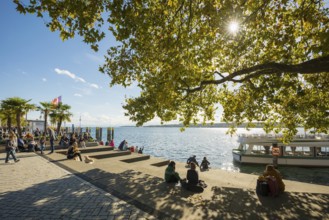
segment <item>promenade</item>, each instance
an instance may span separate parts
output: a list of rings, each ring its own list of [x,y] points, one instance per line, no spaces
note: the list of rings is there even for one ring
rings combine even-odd
[[[34,153],[18,153],[17,155],[20,160],[17,164],[12,161],[6,164],[4,161],[5,153],[0,153],[0,219],[4,220],[17,219],[109,219],[154,219],[153,217],[119,199],[72,174],[50,162],[46,159]]]
[[[259,197],[255,192],[256,181],[258,176],[254,175],[230,172],[214,169],[204,172],[199,172],[200,179],[204,180],[208,186],[202,194],[195,194],[173,184],[166,184],[163,180],[164,171],[167,163],[164,159],[151,157],[134,153],[115,151],[103,146],[81,149],[83,155],[88,155],[96,161],[92,164],[71,160],[67,160],[64,151],[59,150],[55,153],[41,156],[37,153],[20,153],[16,155],[22,160],[18,163],[4,164],[5,153],[1,153],[0,168],[0,219],[190,219],[270,219],[329,219],[329,186],[318,185],[294,181],[284,180],[286,187],[286,192],[277,197]],[[184,178],[187,170],[185,164],[177,162],[176,169]]]

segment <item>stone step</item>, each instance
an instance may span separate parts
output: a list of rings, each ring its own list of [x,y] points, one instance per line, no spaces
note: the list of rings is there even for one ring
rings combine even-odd
[[[165,160],[167,161],[164,161],[156,163],[150,164],[153,166],[160,167],[165,166],[169,164],[170,160]]]
[[[89,147],[91,148],[87,147],[89,148],[79,148],[80,152],[83,154],[88,153],[89,155],[89,153],[106,152],[110,152],[114,150],[114,148],[112,147]],[[60,150],[56,150],[56,152],[61,154],[65,154],[67,153],[67,149],[62,149]]]
[[[127,163],[131,163],[141,161],[150,159],[150,155],[136,154],[134,154],[132,158],[124,159],[120,161]]]
[[[103,159],[107,158],[118,157],[122,156],[131,155],[131,152],[129,151],[116,151],[113,150],[109,151],[106,152],[104,151],[98,152],[93,152],[87,155],[89,156],[89,157],[97,159]]]
[[[94,147],[90,148],[79,148],[79,150],[83,153],[89,153],[98,152],[109,151],[113,151],[114,149],[114,147]]]

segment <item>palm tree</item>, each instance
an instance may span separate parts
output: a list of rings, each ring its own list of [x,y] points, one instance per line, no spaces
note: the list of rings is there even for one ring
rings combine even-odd
[[[6,121],[6,125],[10,130],[12,126],[12,122],[14,118],[13,117],[13,111],[10,106],[9,106],[5,103],[1,102],[0,109],[0,115],[1,119],[2,119]]]
[[[16,119],[17,131],[19,136],[23,135],[22,134],[22,130],[21,127],[22,119],[24,120],[23,116],[29,111],[35,109],[36,105],[27,103],[31,101],[32,100],[26,100],[19,97],[13,97],[5,100],[3,100],[1,104],[6,108],[4,109],[11,109],[12,114],[14,114]]]
[[[37,107],[37,108],[43,115],[44,113],[44,132],[47,133],[47,124],[48,116],[51,110],[55,109],[56,107],[55,105],[50,102],[40,102],[40,105],[42,105]]]
[[[71,109],[71,106],[67,105],[68,104],[63,104],[60,102],[57,106],[57,108],[52,110],[50,114],[48,115],[51,117],[52,123],[57,123],[57,127],[56,131],[58,135],[59,134],[61,127],[62,123],[65,122],[70,122],[73,115],[69,110]]]

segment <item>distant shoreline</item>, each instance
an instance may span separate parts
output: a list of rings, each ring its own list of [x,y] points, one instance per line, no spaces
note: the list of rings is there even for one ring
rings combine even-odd
[[[189,128],[228,128],[233,124],[227,123],[216,123],[212,124],[208,124],[204,125],[200,124],[196,125],[189,125]],[[181,124],[170,124],[166,125],[149,125],[143,127],[185,127]],[[252,128],[263,128],[263,124],[261,123],[255,123],[255,127]],[[244,128],[248,125],[244,123],[236,127],[240,128]],[[121,126],[124,127],[135,127],[133,126]]]

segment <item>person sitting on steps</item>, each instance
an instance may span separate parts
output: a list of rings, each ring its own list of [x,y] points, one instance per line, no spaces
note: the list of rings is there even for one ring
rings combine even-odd
[[[175,170],[175,162],[173,161],[171,161],[168,165],[165,171],[165,181],[168,183],[179,183],[177,182],[181,181],[181,179],[179,175]]]
[[[78,147],[78,143],[76,142],[74,142],[73,145],[68,148],[67,155],[67,159],[72,159],[76,157],[80,157],[79,158],[81,162],[83,161],[81,155],[81,154]]]
[[[201,180],[199,180],[199,176],[197,171],[196,170],[196,164],[193,162],[190,163],[190,168],[187,172],[187,181],[182,181],[181,183],[183,188],[193,192],[199,193],[203,192],[205,187],[207,187],[207,185]]]
[[[275,177],[276,180],[278,184],[279,190],[280,192],[284,192],[285,190],[285,184],[283,182],[281,173],[276,169],[275,168],[273,165],[269,164],[270,165],[267,165],[265,170],[263,174],[266,178],[266,176],[271,176]]]
[[[209,168],[210,162],[206,159],[208,158],[204,157],[201,163],[200,168],[202,170],[208,170]]]
[[[187,159],[187,164],[189,167],[192,162],[196,164],[194,165],[197,165],[199,168],[199,165],[196,159],[196,155],[194,155],[190,157]]]

